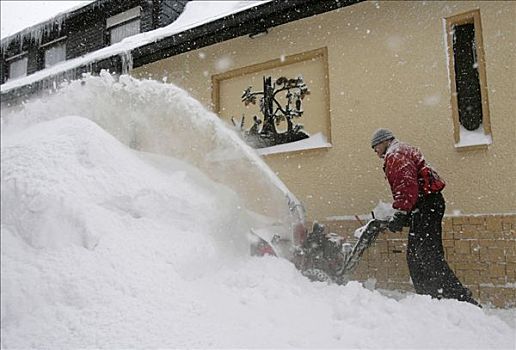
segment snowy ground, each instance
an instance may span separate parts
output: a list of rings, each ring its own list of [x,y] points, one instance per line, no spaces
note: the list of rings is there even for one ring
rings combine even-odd
[[[216,184],[190,163],[175,157],[155,156],[129,148],[127,144],[143,141],[141,134],[120,124],[117,130],[92,109],[99,109],[115,119],[125,116],[136,106],[112,108],[117,99],[95,89],[100,88],[121,92],[125,88],[105,77],[70,87],[65,95],[46,99],[13,114],[2,113],[1,196],[1,348],[105,348],[109,349],[132,348],[423,348],[515,349],[515,310],[489,310],[450,300],[436,301],[424,296],[370,290],[355,282],[340,286],[309,282],[286,260],[271,257],[253,258],[248,256],[247,220],[240,205],[247,200],[224,185]],[[189,112],[172,116],[210,120],[211,116],[185,94],[163,84],[128,82],[131,92],[148,96],[156,92],[163,98],[164,110],[153,111],[158,114],[175,106],[182,106]],[[145,116],[132,120],[132,126],[142,127]],[[91,108],[82,107],[80,98],[89,101]],[[220,135],[216,133],[213,142],[220,145]]]

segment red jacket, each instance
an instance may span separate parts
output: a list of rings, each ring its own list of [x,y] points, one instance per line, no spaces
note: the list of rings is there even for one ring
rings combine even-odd
[[[388,181],[390,185],[394,201],[392,208],[409,212],[414,209],[419,196],[427,194],[440,192],[445,186],[444,182],[435,171],[430,166],[426,164],[424,157],[420,151],[416,148],[397,140],[393,140],[385,153],[384,162],[384,170]]]

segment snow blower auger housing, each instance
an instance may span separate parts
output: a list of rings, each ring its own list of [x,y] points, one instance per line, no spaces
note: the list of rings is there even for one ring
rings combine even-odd
[[[294,247],[290,254],[285,254],[285,246],[281,244],[279,236],[268,237],[262,232],[252,232],[256,242],[251,246],[251,254],[257,256],[271,255],[290,259],[301,272],[312,281],[322,281],[340,284],[346,284],[359,263],[364,251],[373,244],[379,234],[387,228],[388,221],[373,219],[355,231],[355,236],[360,236],[354,245],[346,242],[343,237],[333,233],[325,233],[325,226],[315,222],[311,231],[301,244]]]
[[[358,265],[361,258],[365,250],[372,245],[380,233],[387,228],[387,221],[373,219],[355,232],[361,233],[357,242],[353,245],[349,243],[345,242],[344,238],[334,233],[324,233],[325,227],[319,223],[314,223],[312,231],[302,245],[294,252],[294,263],[301,272],[312,281],[320,281],[331,282],[339,284],[345,284],[349,281],[350,277]]]

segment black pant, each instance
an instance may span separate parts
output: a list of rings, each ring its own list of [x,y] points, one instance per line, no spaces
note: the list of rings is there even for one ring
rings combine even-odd
[[[442,241],[442,228],[441,223],[445,209],[445,202],[441,193],[435,193],[420,198],[417,203],[416,208],[412,213],[412,217],[410,231],[408,238],[407,257],[407,261],[411,278],[417,294],[427,294],[435,298],[445,298],[456,299],[462,301],[466,301],[477,304],[471,297],[472,293],[468,288],[464,287],[450,268],[445,259]]]

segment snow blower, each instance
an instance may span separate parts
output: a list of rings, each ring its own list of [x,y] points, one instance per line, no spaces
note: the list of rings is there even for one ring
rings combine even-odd
[[[330,282],[340,284],[346,284],[359,263],[362,256],[366,249],[372,245],[380,233],[387,228],[388,221],[373,219],[355,231],[355,236],[359,236],[358,241],[353,245],[346,242],[344,238],[334,233],[325,233],[325,227],[317,222],[313,224],[312,232],[308,235],[302,243],[294,248],[294,252],[289,257],[302,274],[313,281]],[[252,232],[257,239],[257,243],[252,247],[252,254],[257,256],[270,255],[283,257],[282,251],[284,251],[280,244],[279,236],[265,237],[262,232]]]

